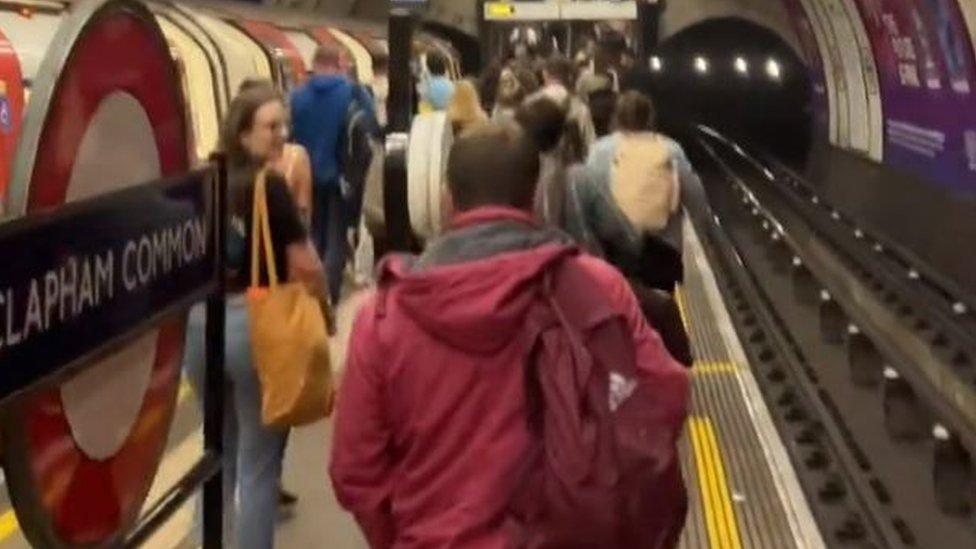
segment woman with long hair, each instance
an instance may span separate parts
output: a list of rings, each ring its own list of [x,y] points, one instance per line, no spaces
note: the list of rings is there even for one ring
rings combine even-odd
[[[477,86],[482,102],[483,109],[487,112],[493,112],[496,100],[496,96],[498,92],[499,83],[504,67],[501,61],[496,59],[489,63],[478,77],[477,82]]]
[[[501,72],[495,97],[495,103],[491,117],[492,121],[497,123],[501,123],[513,121],[516,110],[525,98],[527,94],[515,72],[511,68],[506,68]]]
[[[455,93],[448,108],[448,115],[456,135],[460,135],[468,128],[488,121],[488,117],[482,106],[476,86],[472,81],[466,79],[456,82]]]
[[[324,272],[285,180],[280,174],[268,169],[269,164],[281,155],[287,135],[287,115],[283,99],[269,86],[255,86],[242,91],[230,105],[222,130],[221,147],[228,160],[228,187],[227,282],[225,386],[224,469],[225,526],[236,546],[245,549],[270,549],[273,545],[279,482],[287,431],[264,427],[261,416],[261,389],[251,351],[248,313],[245,296],[251,281],[249,254],[255,184],[259,177],[265,177],[265,189],[272,243],[277,271],[285,275],[285,281],[303,282],[325,302],[327,296]],[[205,372],[203,311],[198,307],[191,314],[186,358],[188,375],[198,390],[202,388]],[[259,284],[267,285],[267,273],[260,272]]]
[[[295,143],[286,143],[281,147],[281,151],[270,160],[268,167],[283,176],[299,211],[299,215],[306,227],[310,227],[312,200],[312,173],[310,159],[308,153],[302,145]],[[274,93],[274,85],[269,79],[247,79],[241,85],[238,94],[258,88],[264,88],[268,92]]]
[[[545,94],[537,94],[527,98],[516,111],[515,118],[536,144],[540,154],[540,170],[534,205],[537,219],[542,222],[558,228],[563,227],[563,210],[567,177],[568,159],[565,151],[560,150],[560,145],[566,132],[568,111],[561,102]]]

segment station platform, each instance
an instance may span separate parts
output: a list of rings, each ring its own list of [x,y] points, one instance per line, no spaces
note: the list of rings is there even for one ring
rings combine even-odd
[[[682,315],[689,332],[698,362],[693,369],[693,400],[691,414],[681,446],[683,465],[690,506],[681,549],[819,549],[825,546],[785,450],[770,417],[699,240],[689,222],[685,232],[686,280],[678,295]],[[279,517],[276,546],[283,548],[363,549],[368,547],[352,517],[337,505],[327,474],[332,424],[328,420],[292,432],[287,451],[282,484],[300,497],[293,510]],[[203,442],[198,405],[188,385],[184,384],[168,448],[147,506],[152,505],[163,487],[171,485],[201,454]],[[186,549],[194,547],[192,531],[195,505],[189,503],[145,545],[154,549]],[[333,358],[341,376],[346,342],[355,313],[368,290],[360,288],[349,292],[338,309],[339,335],[334,339]],[[20,549],[30,547],[18,529],[8,501],[0,512],[0,549]]]
[[[785,449],[770,416],[745,353],[736,333],[697,234],[688,223],[685,232],[685,282],[678,295],[683,317],[692,342],[696,363],[693,369],[692,408],[682,445],[684,474],[691,504],[681,547],[718,549],[769,548],[819,549],[825,546]]]

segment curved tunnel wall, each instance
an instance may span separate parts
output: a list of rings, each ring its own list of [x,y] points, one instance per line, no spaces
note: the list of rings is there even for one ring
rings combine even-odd
[[[976,193],[976,57],[972,40],[976,29],[976,2],[961,0],[674,0],[667,2],[661,20],[660,35],[663,41],[703,22],[729,16],[752,22],[774,32],[807,61],[813,88],[814,131],[817,137],[859,156],[906,171],[954,192]]]
[[[793,21],[811,61],[812,79],[824,81],[819,119],[827,121],[822,128],[831,143],[954,189],[976,194],[976,68],[971,25],[976,22],[976,8],[971,3],[945,0],[782,0],[794,14]]]
[[[778,35],[797,52],[802,52],[794,29],[790,23],[789,14],[781,0],[673,0],[667,3],[660,21],[659,37],[663,41],[695,25],[708,20],[733,17],[745,20],[768,29]]]
[[[972,41],[976,32],[976,3],[969,0],[782,0],[797,10],[796,26],[806,28],[806,42],[821,53],[818,62],[811,65],[812,80],[820,69],[825,90],[819,105],[819,141],[836,147],[815,147],[806,174],[828,200],[881,233],[959,284],[965,292],[976,293],[976,259],[959,245],[976,239],[976,55]],[[849,68],[855,46],[860,55],[866,91],[871,91],[873,77],[877,82],[866,117],[864,106],[857,108],[857,90],[848,84],[854,72]],[[869,120],[872,149],[868,154],[854,145],[843,127],[855,128]],[[836,27],[838,7],[858,36],[856,44],[844,39]],[[860,154],[838,154],[836,148],[846,149]]]

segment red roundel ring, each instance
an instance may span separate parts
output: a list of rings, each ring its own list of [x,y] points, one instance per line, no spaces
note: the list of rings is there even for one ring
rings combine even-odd
[[[137,520],[161,459],[176,406],[185,328],[185,315],[169,319],[147,335],[57,386],[39,389],[14,400],[3,413],[3,463],[11,495],[22,528],[32,545],[48,547],[116,546]],[[12,215],[24,215],[61,206],[66,202],[187,171],[189,162],[185,103],[169,48],[153,17],[141,4],[128,0],[106,0],[75,5],[60,28],[41,67],[18,151],[10,201]]]

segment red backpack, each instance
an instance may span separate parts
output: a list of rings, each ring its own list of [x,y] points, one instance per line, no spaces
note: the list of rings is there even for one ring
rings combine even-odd
[[[546,274],[540,301],[530,314],[527,346],[526,391],[530,429],[538,438],[537,452],[525,463],[525,479],[513,501],[510,516],[514,547],[526,548],[666,549],[677,546],[687,510],[687,500],[676,447],[686,413],[687,384],[675,381],[674,369],[638,369],[632,332],[625,317],[613,309],[607,297],[593,290],[599,286],[570,258]],[[661,361],[672,360],[662,348]]]

